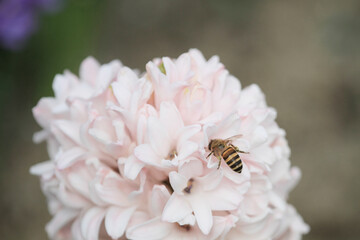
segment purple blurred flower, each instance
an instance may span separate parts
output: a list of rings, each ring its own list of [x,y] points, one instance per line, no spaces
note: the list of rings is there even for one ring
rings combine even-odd
[[[13,50],[17,50],[21,49],[24,45],[26,41],[37,29],[38,21],[39,14],[43,11],[47,12],[51,12],[59,8],[60,0],[2,0],[0,4],[0,44],[5,48]]]

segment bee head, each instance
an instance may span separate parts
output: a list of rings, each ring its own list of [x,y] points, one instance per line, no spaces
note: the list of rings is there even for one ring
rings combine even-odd
[[[212,139],[209,143],[208,148],[211,152],[211,150],[213,141]]]

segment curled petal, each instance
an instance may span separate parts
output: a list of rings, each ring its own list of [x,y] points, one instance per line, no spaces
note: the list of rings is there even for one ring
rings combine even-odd
[[[161,158],[161,157],[154,152],[153,148],[151,148],[150,144],[141,144],[134,149],[134,155],[141,161],[149,165],[160,166]]]
[[[133,155],[129,156],[131,157],[125,158],[119,158],[118,163],[119,165],[123,163],[125,163],[124,170],[124,175],[128,178],[134,181],[142,169],[145,165],[144,163],[140,161]]]
[[[132,227],[127,230],[126,236],[128,239],[139,240],[147,239],[152,240],[156,240],[163,239],[170,233],[171,229],[169,226],[169,223],[165,223],[160,220],[160,217],[156,217],[158,218],[155,218]]]
[[[105,226],[106,230],[110,237],[114,239],[116,239],[120,237],[124,234],[125,230],[126,227],[132,215],[136,208],[136,207],[127,208],[125,209],[113,206],[108,209],[105,218]]]
[[[86,156],[86,153],[84,149],[77,147],[75,147],[63,152],[60,153],[56,156],[57,166],[60,169],[64,169],[69,167],[76,162],[76,161],[81,159]]]
[[[81,221],[81,232],[85,239],[98,240],[99,238],[99,234],[101,222],[103,221],[105,214],[105,210],[101,208],[95,207],[86,211],[86,212]]]

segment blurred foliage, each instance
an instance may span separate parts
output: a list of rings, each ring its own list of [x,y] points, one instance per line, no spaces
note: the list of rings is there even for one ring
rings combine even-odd
[[[33,122],[29,117],[31,116],[30,110],[42,96],[48,96],[53,95],[51,85],[53,79],[56,73],[61,73],[65,68],[77,72],[80,61],[90,54],[94,54],[95,38],[100,20],[103,6],[100,0],[90,0],[86,1],[68,1],[65,5],[63,10],[54,15],[44,15],[39,28],[39,32],[34,35],[27,44],[26,48],[21,51],[13,52],[2,49],[0,51],[0,110],[1,114],[0,123],[0,127],[3,138],[6,142],[0,141],[0,174],[8,160],[10,152],[9,145],[20,138],[21,133],[19,127],[19,118],[26,117]]]
[[[257,10],[258,4],[261,4],[261,1],[257,0],[244,0],[240,1],[236,0],[226,0],[222,1],[216,0],[210,0],[210,5],[214,11],[215,11],[222,17],[228,20],[229,24],[240,24],[245,27],[250,25],[248,24],[252,22],[254,16],[257,16],[253,12]]]

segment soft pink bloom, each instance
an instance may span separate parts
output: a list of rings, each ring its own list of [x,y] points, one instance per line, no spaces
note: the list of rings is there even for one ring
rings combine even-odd
[[[180,113],[172,102],[162,102],[160,106],[159,116],[158,118],[151,116],[147,119],[147,123],[145,137],[145,143],[137,146],[134,150],[135,156],[141,161],[147,164],[159,167],[169,168],[172,166],[176,166],[180,163],[183,163],[189,156],[197,151],[199,147],[196,143],[190,140],[190,138],[199,132],[201,128],[200,125],[191,125],[185,126]]]
[[[243,198],[243,193],[246,192],[249,186],[248,182],[241,184],[234,184],[229,180],[222,177],[222,171],[213,170],[209,171],[203,168],[203,163],[199,160],[193,160],[181,166],[177,173],[176,171],[170,172],[169,177],[170,183],[174,191],[163,210],[162,217],[163,220],[169,222],[181,222],[185,219],[191,219],[195,218],[198,226],[204,234],[208,234],[212,228],[213,222],[212,211],[227,211],[236,210]]]
[[[35,142],[46,140],[50,160],[35,165],[30,169],[31,173],[40,177],[42,189],[48,201],[48,208],[53,217],[46,227],[50,239],[212,239],[300,239],[309,229],[294,208],[286,202],[288,195],[300,179],[301,171],[289,163],[290,152],[283,129],[279,128],[276,122],[276,111],[266,105],[265,96],[256,84],[242,89],[239,80],[229,74],[216,56],[207,61],[198,50],[191,50],[176,59],[165,58],[152,60],[146,66],[146,72],[140,74],[116,61],[101,66],[94,58],[88,58],[81,64],[79,77],[67,71],[55,77],[53,85],[55,97],[42,98],[33,110],[34,115],[42,130],[34,135]],[[219,160],[215,157],[205,158],[209,153],[207,147],[211,139],[223,139],[239,136],[231,143],[246,153],[239,153],[243,163],[243,169],[240,174],[233,171],[223,160],[217,170]]]

